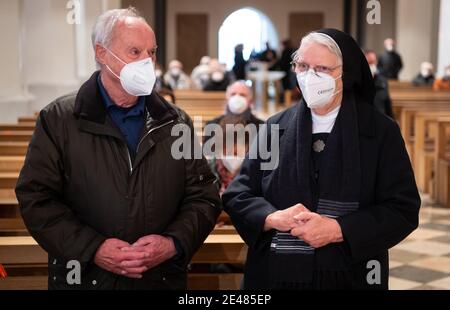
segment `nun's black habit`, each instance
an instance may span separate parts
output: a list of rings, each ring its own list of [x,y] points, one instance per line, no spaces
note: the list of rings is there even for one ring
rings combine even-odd
[[[372,76],[365,57],[356,42],[345,33],[332,29],[317,31],[331,37],[340,47],[343,57],[343,98],[341,108],[318,165],[312,160],[312,129],[311,112],[304,101],[297,105],[269,119],[267,125],[279,125],[280,164],[275,170],[261,171],[262,159],[246,159],[240,173],[230,185],[223,196],[225,210],[230,216],[237,230],[249,247],[245,270],[244,287],[248,289],[361,289],[388,289],[388,249],[400,242],[417,227],[420,200],[410,162],[398,126],[394,121],[378,112],[373,108],[374,88]],[[275,211],[291,207],[301,202],[310,210],[325,216],[336,218],[342,230],[344,242],[332,244],[316,249],[289,235],[273,231],[264,232],[265,218]],[[271,142],[271,129],[259,132]],[[381,265],[379,276],[371,269]]]

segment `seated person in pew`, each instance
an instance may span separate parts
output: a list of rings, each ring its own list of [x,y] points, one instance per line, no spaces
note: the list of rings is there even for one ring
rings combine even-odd
[[[420,71],[417,76],[413,79],[412,84],[415,86],[432,86],[434,82],[435,78],[434,73],[434,65],[429,62],[422,62]]]
[[[227,115],[221,119],[219,124],[223,134],[223,139],[221,147],[221,150],[216,148],[215,154],[209,161],[212,172],[216,175],[220,189],[218,193],[222,194],[239,171],[241,165],[250,145],[255,137],[253,137],[247,132],[245,132],[246,120],[242,115],[235,116],[233,115]],[[226,147],[231,145],[231,149]],[[256,136],[257,131],[255,131]]]
[[[156,78],[155,85],[155,89],[158,93],[161,89],[165,89],[172,90],[172,88],[169,84],[165,82],[164,78],[164,74],[163,67],[158,63],[156,63],[155,68],[155,74]]]
[[[216,155],[209,160],[210,167],[212,171],[216,176],[220,195],[222,195],[230,183],[238,173],[250,145],[255,137],[257,132],[255,131],[253,136],[245,132],[246,120],[242,115],[227,115],[221,119],[219,124],[223,134],[223,138],[220,150],[216,148]],[[243,264],[221,264],[210,264],[210,273],[243,273]],[[216,228],[222,227],[225,225],[232,225],[228,214],[222,212],[217,221]]]
[[[164,76],[164,80],[166,84],[170,85],[171,89],[176,90],[181,89],[179,90],[192,89],[192,82],[190,78],[183,70],[183,65],[180,61],[176,60],[172,60],[169,64],[168,69]]]
[[[374,107],[381,112],[386,115],[394,119],[394,115],[392,107],[392,102],[390,97],[388,84],[388,80],[379,73],[377,67],[377,56],[375,52],[371,51],[366,51],[365,53],[366,59],[370,67],[371,72],[374,79],[375,89],[376,89],[374,101]]]
[[[243,122],[244,126],[250,124],[254,124],[257,128],[265,122],[259,119],[252,113],[253,97],[253,93],[250,87],[246,85],[245,81],[237,81],[232,84],[226,89],[226,99],[227,101],[226,110],[224,114],[206,123],[206,126],[210,124],[220,124],[225,117],[227,121],[228,120],[233,120],[233,117],[237,118]],[[214,136],[213,134],[210,136],[203,136],[203,142],[204,143]]]
[[[226,67],[220,63],[217,59],[211,59],[209,64],[210,72],[210,77],[208,81],[205,81],[205,85],[203,89],[205,91],[226,91],[227,87],[232,83],[232,78],[229,72],[227,72]]]
[[[209,56],[203,56],[200,61],[199,65],[196,66],[193,70],[191,74],[191,79],[196,89],[203,90],[207,83],[209,82],[211,73],[210,65],[211,59]]]
[[[168,103],[154,91],[155,76],[156,40],[153,30],[133,7],[107,11],[98,17],[93,29],[92,40],[96,60],[100,68],[77,92],[57,99],[40,112],[33,138],[30,143],[24,166],[17,181],[16,192],[22,216],[31,235],[49,255],[48,276],[50,289],[187,289],[187,265],[213,229],[221,209],[221,202],[215,183],[215,178],[203,156],[197,157],[191,154],[176,160],[170,149],[176,139],[170,134],[174,125],[186,126],[194,133],[192,122],[185,112]],[[67,281],[67,261],[79,261],[81,268],[81,285],[70,285]],[[189,137],[195,148],[201,148],[196,139]]]
[[[263,141],[273,141],[273,135],[279,134],[279,142],[271,143],[269,151],[280,159],[273,165],[268,167],[266,154],[244,160],[240,171],[222,196],[224,207],[236,229],[248,246],[243,289],[388,289],[389,267],[387,250],[402,241],[418,226],[420,199],[410,161],[397,123],[379,112],[373,106],[375,90],[369,65],[356,41],[347,34],[335,29],[323,29],[309,34],[303,38],[294,58],[297,78],[304,97],[300,103],[274,116],[267,121],[269,128],[259,132]],[[367,280],[371,260],[379,263],[380,278],[375,283]],[[255,153],[256,142],[250,148],[249,153]]]
[[[433,87],[434,90],[450,90],[450,65],[444,69],[444,76],[441,78],[435,80]]]

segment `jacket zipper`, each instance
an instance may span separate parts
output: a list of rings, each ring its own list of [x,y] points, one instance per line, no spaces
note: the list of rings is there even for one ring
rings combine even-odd
[[[142,138],[138,144],[136,151],[137,154],[139,149],[139,148],[144,139],[151,133],[154,131],[166,126],[174,122],[174,119],[156,127],[150,129]],[[128,159],[130,174],[131,176],[133,172],[133,165],[131,159],[130,153],[128,149],[128,147],[126,147]]]
[[[130,169],[129,168],[130,172],[130,176],[133,172],[133,167],[130,153],[127,145],[125,145],[126,147],[128,158],[129,167]]]
[[[137,154],[140,146],[143,141],[148,135],[154,131],[164,127],[174,122],[174,120],[172,120],[165,123],[155,127],[151,128],[142,138],[138,144],[136,151]]]

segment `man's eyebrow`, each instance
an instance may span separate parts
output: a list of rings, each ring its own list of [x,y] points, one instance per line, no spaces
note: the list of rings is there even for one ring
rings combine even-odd
[[[146,47],[139,46],[136,44],[127,44],[126,47],[126,49],[129,49],[136,48],[140,50],[144,50],[145,48]],[[150,48],[149,50],[157,50],[158,48],[157,44],[156,46]]]

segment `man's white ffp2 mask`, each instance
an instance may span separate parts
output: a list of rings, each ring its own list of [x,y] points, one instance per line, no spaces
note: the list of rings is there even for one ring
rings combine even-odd
[[[228,101],[228,107],[231,113],[239,115],[246,111],[248,107],[248,103],[246,98],[242,96],[238,95],[233,95]]]
[[[143,59],[139,61],[128,63],[128,64],[118,57],[111,51],[107,49],[114,57],[125,65],[122,69],[119,76],[112,71],[108,65],[106,66],[110,72],[120,80],[122,86],[127,93],[133,96],[147,96],[151,94],[156,80],[155,70],[153,62],[151,58]]]

